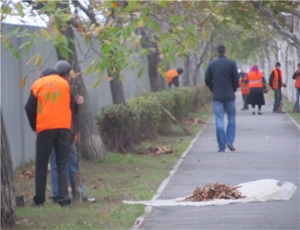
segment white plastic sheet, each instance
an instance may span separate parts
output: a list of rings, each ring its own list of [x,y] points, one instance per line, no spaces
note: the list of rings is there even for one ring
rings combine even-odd
[[[152,206],[196,206],[219,205],[224,205],[234,203],[260,202],[275,200],[289,200],[297,189],[297,186],[290,182],[284,182],[280,187],[278,184],[279,181],[274,179],[266,179],[262,180],[259,180],[240,184],[234,187],[239,187],[238,189],[242,194],[246,198],[238,199],[218,199],[210,201],[193,202],[191,201],[184,201],[185,197],[167,200],[161,200],[157,199],[153,200],[129,201],[124,200],[123,203],[128,204],[142,204]]]

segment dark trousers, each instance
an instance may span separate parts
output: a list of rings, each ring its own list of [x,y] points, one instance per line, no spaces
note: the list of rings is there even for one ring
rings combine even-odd
[[[282,99],[282,94],[281,89],[277,89],[275,90],[274,91],[274,101],[273,112],[278,112],[279,110]]]
[[[179,87],[179,77],[174,77],[171,83],[169,83],[169,88],[171,88],[171,86],[173,83],[175,87]]]
[[[43,204],[45,201],[46,186],[47,180],[48,162],[52,147],[55,149],[56,157],[58,180],[58,203],[63,206],[71,203],[68,193],[68,171],[67,164],[69,155],[69,151],[71,139],[70,130],[68,129],[55,129],[43,131],[37,134],[36,146],[35,179],[35,187],[36,193],[34,199],[35,204]]]
[[[248,104],[247,100],[248,102],[248,95],[250,94],[242,94],[243,101],[244,103],[243,110],[248,110],[249,109]]]

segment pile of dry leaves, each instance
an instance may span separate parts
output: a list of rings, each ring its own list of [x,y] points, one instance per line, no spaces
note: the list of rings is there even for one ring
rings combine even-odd
[[[156,147],[152,147],[150,146],[147,148],[145,153],[148,154],[160,155],[173,153],[175,151],[171,148],[163,145],[157,145]]]
[[[213,184],[208,184],[203,187],[204,188],[197,187],[194,191],[192,196],[187,197],[184,201],[191,201],[195,202],[200,201],[207,201],[217,199],[235,199],[244,198],[241,193],[238,189],[240,187],[230,187],[224,184],[220,184],[217,183]]]

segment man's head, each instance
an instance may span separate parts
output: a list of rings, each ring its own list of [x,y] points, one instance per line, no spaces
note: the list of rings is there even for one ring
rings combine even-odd
[[[67,79],[69,79],[70,75],[71,66],[70,63],[64,60],[62,60],[58,61],[55,65],[55,70],[57,73],[58,74],[63,77]]]
[[[275,66],[277,69],[280,69],[281,65],[278,61]]]
[[[300,70],[300,63],[298,63],[298,67]]]
[[[183,73],[184,71],[180,66],[177,70],[177,71],[179,75]]]
[[[57,73],[54,69],[50,68],[47,68],[43,70],[40,77],[43,77],[55,74],[57,74]]]
[[[226,52],[226,47],[224,45],[220,45],[217,47],[217,51],[219,55],[224,55]]]

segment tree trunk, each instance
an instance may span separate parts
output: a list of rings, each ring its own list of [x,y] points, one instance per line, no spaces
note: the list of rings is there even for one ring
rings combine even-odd
[[[76,94],[84,96],[84,103],[79,106],[78,127],[79,125],[80,138],[79,149],[82,156],[86,159],[94,159],[101,158],[105,155],[105,151],[104,147],[97,125],[96,119],[93,113],[92,108],[86,88],[81,74],[72,80],[71,84],[72,90],[72,94]],[[74,53],[70,53],[68,60],[72,64],[73,70],[77,73],[81,73],[81,68],[78,63],[78,59],[75,44],[71,41],[75,41],[73,29],[70,25],[67,30],[63,31],[63,34],[70,40],[68,48]],[[59,60],[65,59],[59,52],[57,49],[57,55]]]
[[[199,62],[199,64],[198,62],[194,70],[192,77],[193,85],[195,86],[199,81],[199,70],[202,63],[203,62]]]
[[[152,92],[156,92],[165,89],[165,82],[163,78],[161,76],[158,71],[159,58],[159,54],[158,51],[150,52],[150,53],[151,54],[147,55],[148,65],[148,72],[150,83],[150,87]]]
[[[159,53],[156,42],[151,41],[151,33],[144,28],[141,28],[139,31],[143,38],[141,43],[142,47],[147,49],[151,49],[150,53],[147,55],[148,65],[148,72],[150,83],[150,85],[151,91],[155,92],[160,91],[166,89],[166,83],[164,78],[159,74],[158,69],[158,65],[160,60],[159,55]]]
[[[113,73],[115,74],[109,73],[110,76],[113,77],[113,80],[110,81],[110,86],[112,97],[113,104],[121,104],[125,103],[125,99],[123,86],[122,81],[120,81],[119,77],[119,73]]]
[[[6,229],[11,227],[15,225],[16,218],[15,211],[16,207],[14,190],[13,175],[12,164],[10,150],[8,141],[4,124],[2,114],[1,112],[1,228]]]
[[[184,71],[182,76],[182,80],[183,86],[190,86],[190,62],[191,64],[190,59],[190,57],[188,56],[185,57],[184,66]]]

